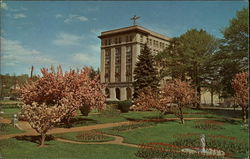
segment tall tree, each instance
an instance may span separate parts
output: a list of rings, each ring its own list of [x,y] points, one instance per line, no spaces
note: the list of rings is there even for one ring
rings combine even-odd
[[[221,41],[220,50],[218,60],[222,61],[221,62],[220,74],[221,78],[220,81],[222,85],[223,96],[225,97],[229,97],[233,96],[234,92],[234,91],[231,86],[231,82],[235,75],[236,74],[240,72],[248,70],[248,53],[249,33],[248,29],[249,25],[249,15],[248,17],[249,8],[243,8],[243,9],[239,11],[236,13],[236,17],[230,20],[229,26],[222,30],[224,37]]]
[[[141,51],[140,55],[138,56],[138,60],[139,60],[136,64],[136,66],[134,70],[134,80],[133,84],[134,88],[134,98],[137,98],[141,90],[146,88],[150,88],[155,91],[158,89],[159,84],[159,80],[157,71],[154,65],[154,57],[146,44],[144,44],[144,48]]]
[[[214,62],[214,55],[218,48],[218,40],[214,37],[203,30],[192,29],[187,31],[186,33],[177,38],[174,38],[169,47],[162,52],[157,55],[159,60],[165,64],[163,69],[166,74],[163,76],[170,76],[173,78],[180,78],[183,80],[190,77],[195,87],[196,93],[196,97],[200,98],[201,92],[201,87],[207,86],[207,83],[212,80],[211,74],[214,74],[217,69],[217,63]],[[200,100],[197,100],[197,106],[200,107]]]

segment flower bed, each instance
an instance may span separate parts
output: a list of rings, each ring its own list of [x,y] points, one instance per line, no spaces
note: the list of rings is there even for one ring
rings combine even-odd
[[[103,133],[99,131],[93,130],[90,131],[76,132],[71,133],[57,134],[54,136],[61,138],[67,139],[70,140],[84,142],[102,142],[114,140],[114,138],[112,137],[107,136]]]
[[[180,150],[187,148],[198,149],[202,149],[199,147],[190,147],[178,146],[170,144],[162,143],[145,143],[147,144],[142,144],[140,145],[138,150],[135,155],[140,158],[147,158],[145,159],[152,158],[162,158],[166,159],[181,158],[198,159],[196,158],[202,159],[209,158],[213,159],[222,158],[214,155],[209,155],[199,152],[195,153],[191,153],[183,152]],[[224,157],[229,157],[229,155],[227,152]]]
[[[248,144],[246,141],[242,141],[238,139],[235,137],[220,135],[206,135],[206,147],[211,148],[219,149],[226,152],[233,153],[248,153]],[[172,144],[179,146],[193,146],[197,147],[200,146],[200,140],[199,138],[200,134],[196,133],[189,133],[187,134],[178,134],[174,136],[176,139]]]
[[[155,125],[157,125],[153,122],[137,122],[139,123],[134,123],[126,125],[124,125],[112,128],[111,130],[116,131],[126,131],[138,128],[147,127]]]
[[[225,129],[221,126],[225,123],[221,122],[212,120],[199,120],[201,121],[197,121],[196,120],[195,125],[194,127],[199,129],[208,130],[216,130]]]

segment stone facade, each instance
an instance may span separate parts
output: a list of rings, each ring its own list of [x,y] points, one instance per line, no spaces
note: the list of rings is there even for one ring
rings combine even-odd
[[[133,80],[133,73],[138,56],[142,47],[146,43],[150,47],[152,52],[155,53],[162,50],[169,44],[170,38],[158,33],[149,30],[140,26],[137,25],[133,26],[102,32],[100,36],[98,36],[101,40],[101,65],[100,69],[101,75],[101,83],[107,84],[107,88],[105,91],[108,96],[108,100],[124,100],[132,98],[133,90],[132,84]]]

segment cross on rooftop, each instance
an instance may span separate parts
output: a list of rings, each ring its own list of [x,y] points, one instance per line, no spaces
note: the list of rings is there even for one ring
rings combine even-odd
[[[138,17],[135,15],[130,19],[133,20],[133,25],[136,25],[136,20],[140,18],[141,17]]]

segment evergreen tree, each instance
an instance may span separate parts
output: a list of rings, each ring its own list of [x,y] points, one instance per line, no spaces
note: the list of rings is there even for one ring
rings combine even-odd
[[[134,98],[137,98],[139,96],[140,90],[141,92],[144,88],[145,89],[149,88],[155,91],[157,91],[159,84],[159,79],[158,77],[156,68],[154,66],[154,57],[146,44],[144,44],[144,48],[141,51],[140,55],[138,56],[138,60],[139,60],[136,64],[136,66],[134,70],[134,80],[133,84],[134,90],[134,95],[133,93]]]

